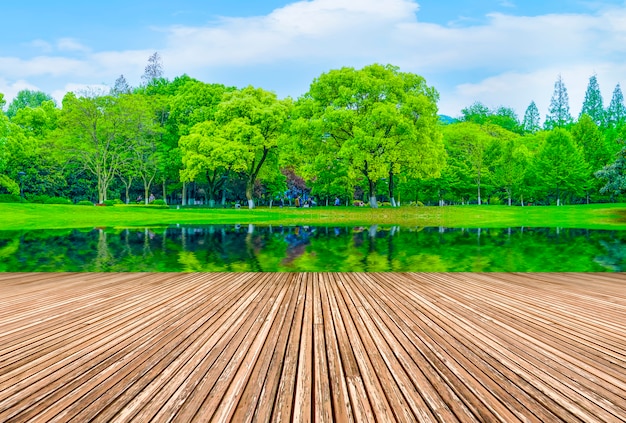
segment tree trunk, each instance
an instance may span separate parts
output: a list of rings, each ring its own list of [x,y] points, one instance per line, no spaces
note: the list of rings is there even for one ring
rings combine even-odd
[[[368,179],[369,183],[369,197],[370,207],[373,208],[378,208],[376,197],[375,186],[374,181],[370,179]]]
[[[162,185],[163,199],[167,205],[167,197],[166,184],[166,180],[164,179],[163,178]]]
[[[182,186],[182,199],[181,201],[183,206],[187,205],[186,204],[187,191],[186,182],[183,181]]]
[[[246,185],[246,196],[248,203],[248,205],[249,209],[253,209],[255,206],[253,198],[253,185],[254,181],[250,182],[252,181],[249,180]]]
[[[477,193],[478,197],[477,199],[478,205],[479,205],[483,204],[481,202],[481,197],[480,182],[478,182]]]
[[[394,180],[393,175],[394,177],[393,171],[389,171],[389,194],[390,202],[392,207],[396,207],[396,204],[394,196]]]

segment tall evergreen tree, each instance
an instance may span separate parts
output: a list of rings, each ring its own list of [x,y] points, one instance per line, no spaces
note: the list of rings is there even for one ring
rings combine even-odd
[[[605,119],[605,115],[602,96],[600,90],[596,75],[590,77],[584,100],[579,118],[586,114],[599,126],[603,126]]]
[[[552,96],[548,114],[544,125],[546,129],[550,130],[551,129],[564,127],[572,123],[572,119],[569,108],[569,99],[565,85],[560,74],[554,86],[554,92]]]
[[[606,119],[608,127],[616,127],[621,125],[626,122],[626,107],[624,103],[624,99],[619,82],[615,88],[613,92],[612,98],[609,106],[606,112]]]
[[[527,108],[524,115],[522,126],[524,132],[535,133],[540,129],[540,115],[537,107],[534,101],[531,101],[530,105]]]

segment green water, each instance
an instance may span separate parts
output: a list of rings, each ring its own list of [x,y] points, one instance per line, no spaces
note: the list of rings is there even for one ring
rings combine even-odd
[[[512,271],[519,272],[604,271],[613,272],[626,270],[626,231],[608,231],[577,229],[535,228],[471,229],[387,227],[383,226],[359,227],[321,227],[226,225],[216,225],[112,230],[107,229],[17,232],[0,230],[0,272],[96,272],[216,272],[273,271],[394,272],[414,271],[427,272],[479,272]]]

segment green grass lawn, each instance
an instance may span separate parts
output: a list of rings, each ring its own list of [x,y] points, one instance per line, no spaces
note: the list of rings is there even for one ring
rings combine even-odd
[[[374,209],[351,207],[280,208],[234,209],[176,208],[155,208],[132,205],[128,206],[96,207],[69,205],[18,204],[5,203],[0,205],[0,230],[43,229],[152,226],[175,224],[254,224],[362,225],[381,224],[415,226],[478,227],[491,228],[514,227],[549,227],[607,229],[626,229],[626,204],[603,204],[564,206],[532,206],[528,207],[484,206],[407,207]]]

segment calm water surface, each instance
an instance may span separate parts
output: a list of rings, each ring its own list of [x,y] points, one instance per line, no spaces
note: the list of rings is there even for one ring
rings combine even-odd
[[[626,231],[608,231],[577,229],[535,228],[472,229],[390,227],[376,225],[369,227],[258,226],[253,225],[215,225],[211,226],[177,226],[150,228],[43,231],[0,231],[0,272],[58,271],[153,272],[176,272],[313,271],[362,272],[419,271],[431,272],[456,271],[484,272],[503,271],[529,272],[542,271],[554,272],[626,271]]]

